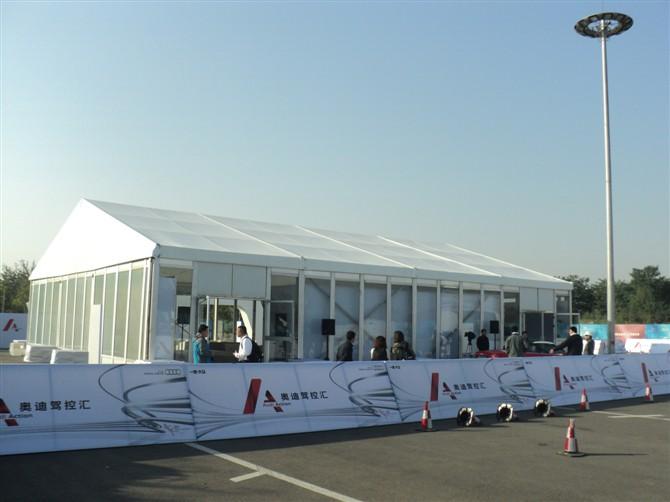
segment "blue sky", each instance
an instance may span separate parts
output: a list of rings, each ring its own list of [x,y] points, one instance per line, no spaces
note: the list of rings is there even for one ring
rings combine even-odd
[[[605,277],[604,180],[599,42],[578,36],[572,28],[579,18],[598,11],[622,11],[634,17],[634,28],[608,43],[612,134],[616,276],[625,277],[631,268],[654,264],[670,275],[669,75],[669,11],[667,2],[296,2],[280,3],[2,2],[1,7],[1,234],[3,263],[39,258],[80,197],[228,216],[451,243],[554,275],[574,274]]]

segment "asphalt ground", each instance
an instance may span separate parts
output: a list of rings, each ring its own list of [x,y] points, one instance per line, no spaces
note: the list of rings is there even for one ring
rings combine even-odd
[[[0,497],[3,501],[28,500],[216,500],[239,501],[276,500],[348,500],[391,501],[397,500],[542,501],[668,501],[670,492],[670,397],[657,397],[653,404],[633,400],[594,404],[590,413],[580,413],[571,408],[559,408],[555,417],[538,419],[524,412],[517,423],[496,423],[494,417],[483,416],[481,428],[458,428],[453,420],[435,421],[436,433],[416,432],[417,423],[384,427],[185,444],[105,449],[0,457]],[[576,435],[583,458],[571,458],[561,455],[569,417],[576,417]]]

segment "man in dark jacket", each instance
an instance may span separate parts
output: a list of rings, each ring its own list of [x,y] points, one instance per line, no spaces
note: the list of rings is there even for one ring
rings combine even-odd
[[[488,351],[490,347],[489,339],[488,338],[486,329],[481,329],[480,335],[476,340],[477,349],[480,351]]]
[[[336,358],[337,361],[353,361],[353,341],[355,337],[355,333],[352,331],[348,331],[346,335],[346,339],[339,347],[337,351]]]
[[[567,348],[567,355],[582,355],[583,345],[582,337],[578,333],[576,327],[573,326],[569,328],[569,334],[568,338],[554,348],[550,350],[550,353]]]

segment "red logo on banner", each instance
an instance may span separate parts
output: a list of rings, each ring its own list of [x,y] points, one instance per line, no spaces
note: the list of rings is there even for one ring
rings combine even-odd
[[[443,382],[443,393],[447,394],[452,400],[456,400],[457,398],[455,394],[449,387],[446,382]]]
[[[243,413],[246,414],[254,414],[256,407],[261,384],[261,379],[257,378],[250,379],[251,380],[246,401]]]
[[[5,415],[3,414],[10,415],[11,415],[11,412],[6,404],[3,399],[0,398],[0,415]],[[4,418],[4,420],[7,426],[18,426],[18,422],[13,418],[10,417]]]
[[[563,375],[563,380],[565,384],[569,386],[571,390],[575,390],[575,387],[570,381],[566,375]]]
[[[18,326],[14,320],[13,318],[10,318],[6,324],[3,329],[3,332],[6,332],[13,328],[14,331],[17,332],[19,331]]]
[[[439,379],[439,373],[435,372],[431,374],[431,384],[430,401],[438,401]]]
[[[273,406],[275,411],[278,412],[283,412],[283,408],[278,404],[276,400],[270,392],[268,389],[265,394],[266,398],[264,402],[265,405],[271,405]]]
[[[431,384],[430,401],[438,401],[439,385],[439,372],[435,372],[431,374]],[[442,382],[443,394],[448,395],[451,399],[456,400],[457,398],[454,392],[450,388],[446,382]]]
[[[562,390],[561,383],[560,372],[560,368],[558,367],[554,367],[555,388],[555,389],[560,392]]]
[[[260,378],[253,378],[251,379],[243,414],[255,414],[255,412],[259,395],[262,381]],[[283,412],[283,408],[279,405],[274,397],[268,389],[265,394],[266,399],[264,401],[264,405],[268,405],[272,406],[276,412]]]

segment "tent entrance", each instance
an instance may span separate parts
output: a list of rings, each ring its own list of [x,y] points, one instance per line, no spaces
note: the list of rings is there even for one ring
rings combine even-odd
[[[250,337],[263,347],[264,361],[288,361],[297,357],[297,333],[295,325],[295,306],[293,301],[287,300],[274,301],[251,299],[238,299],[223,297],[204,296],[198,298],[197,325],[206,324],[210,327],[210,343],[215,362],[232,362],[236,360],[233,354],[237,350],[236,327],[241,324],[245,326]]]

